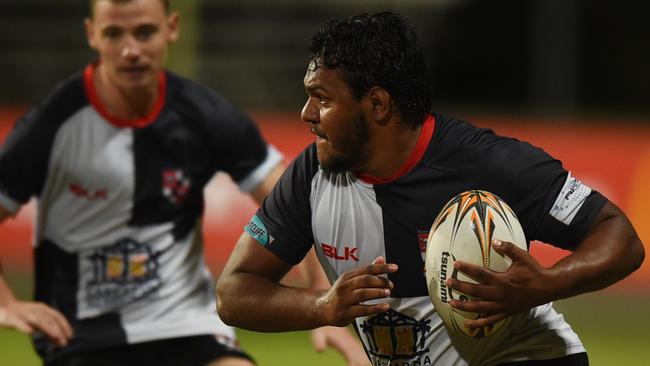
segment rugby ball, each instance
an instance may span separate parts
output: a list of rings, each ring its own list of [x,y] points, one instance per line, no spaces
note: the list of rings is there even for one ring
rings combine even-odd
[[[507,270],[511,264],[510,259],[497,253],[492,247],[492,240],[497,239],[510,242],[527,251],[526,239],[520,224],[513,210],[497,196],[489,192],[478,190],[471,190],[459,194],[451,199],[438,214],[430,230],[427,243],[425,262],[426,279],[429,295],[434,306],[449,332],[453,332],[474,338],[479,338],[491,335],[506,325],[508,318],[493,325],[471,330],[463,325],[466,320],[479,318],[481,314],[462,311],[451,307],[447,302],[452,299],[466,301],[476,299],[446,287],[445,281],[449,278],[475,283],[473,279],[454,269],[453,262],[459,260],[482,266],[491,270],[502,272]]]

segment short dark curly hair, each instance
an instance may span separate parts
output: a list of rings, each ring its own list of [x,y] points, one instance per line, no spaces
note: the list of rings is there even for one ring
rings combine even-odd
[[[371,15],[365,13],[348,18],[339,18],[329,21],[326,26],[317,31],[309,41],[310,60],[315,62],[316,67],[324,67],[328,69],[340,71],[352,90],[354,96],[360,100],[372,86],[382,87],[390,94],[404,122],[416,126],[422,123],[431,108],[431,90],[429,85],[425,58],[419,45],[415,31],[402,16],[391,12],[382,12]]]

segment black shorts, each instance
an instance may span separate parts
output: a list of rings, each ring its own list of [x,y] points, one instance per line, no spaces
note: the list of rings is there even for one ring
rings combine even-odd
[[[145,366],[149,365],[166,366],[203,366],[220,358],[228,356],[247,359],[254,363],[253,359],[239,348],[226,345],[217,341],[214,336],[202,335],[132,344],[98,350],[65,355],[44,364],[44,366]]]
[[[583,352],[555,359],[541,360],[532,360],[500,364],[499,366],[588,366],[589,364],[587,353]]]

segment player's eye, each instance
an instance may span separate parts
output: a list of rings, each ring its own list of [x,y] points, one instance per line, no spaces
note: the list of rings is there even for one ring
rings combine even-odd
[[[158,27],[154,25],[143,25],[145,26],[138,27],[135,32],[135,37],[140,41],[146,41],[150,40],[152,36],[158,32]]]
[[[320,95],[316,95],[315,98],[318,100],[319,104],[325,104],[330,100],[324,96]]]
[[[319,97],[319,104],[323,107],[330,107],[331,103],[331,100],[329,98],[325,97]]]
[[[111,40],[115,40],[120,38],[123,33],[123,32],[120,28],[114,27],[107,27],[109,28],[105,28],[102,32],[103,37]]]

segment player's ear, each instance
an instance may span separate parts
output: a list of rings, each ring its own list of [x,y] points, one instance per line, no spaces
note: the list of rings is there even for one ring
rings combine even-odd
[[[175,11],[168,16],[167,20],[167,24],[169,32],[168,35],[168,42],[174,42],[178,39],[180,30],[180,14]]]
[[[370,88],[366,96],[367,110],[368,115],[375,121],[381,124],[385,124],[390,120],[391,116],[394,111],[392,98],[388,92],[383,88],[377,86]]]
[[[86,32],[87,41],[89,45],[92,49],[96,49],[97,48],[96,44],[95,31],[95,27],[92,19],[88,18],[87,17],[84,21],[84,25]]]

